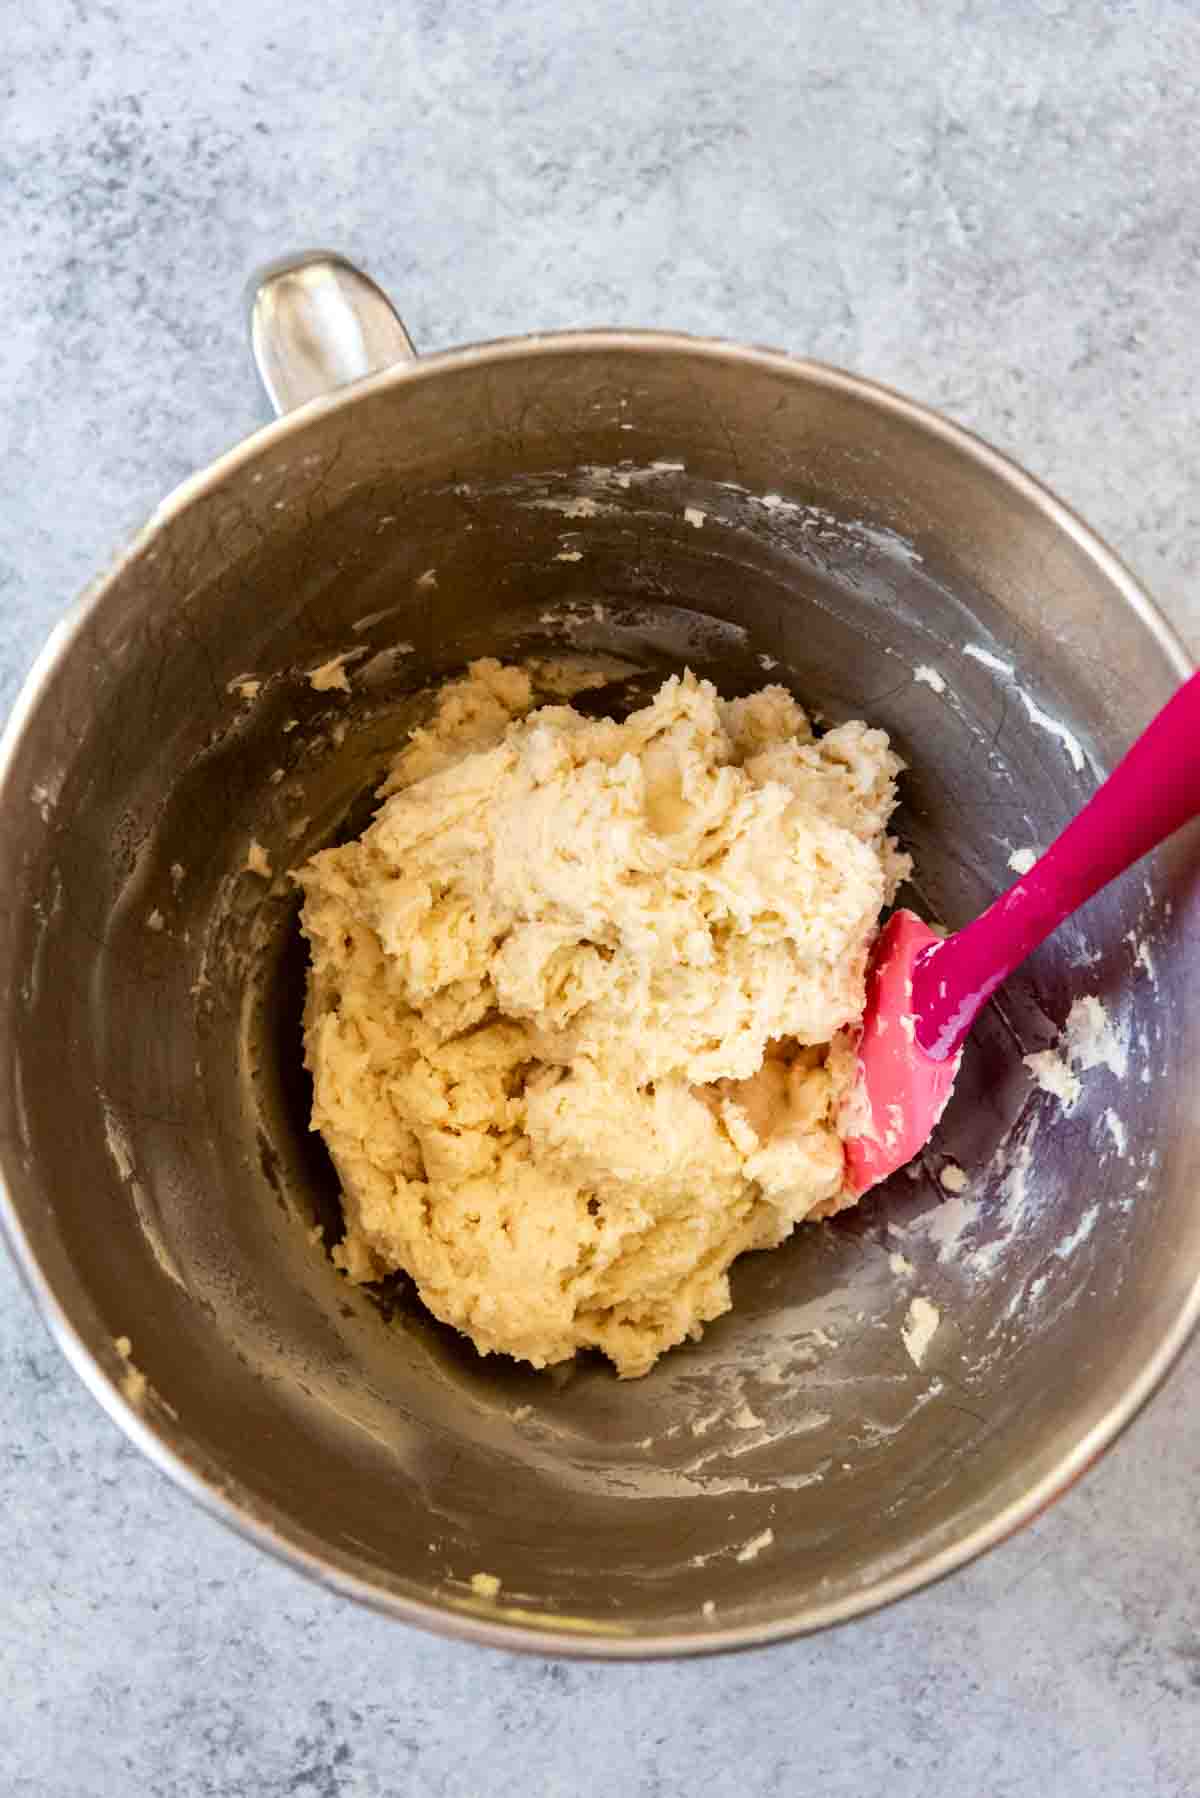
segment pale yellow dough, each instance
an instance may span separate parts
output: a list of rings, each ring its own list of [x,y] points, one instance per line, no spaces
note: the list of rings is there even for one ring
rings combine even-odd
[[[651,704],[620,723],[587,719],[563,703],[536,709],[527,672],[485,660],[441,692],[434,720],[399,755],[375,820],[358,841],[315,855],[300,873],[311,959],[305,1050],[314,1081],[313,1127],[323,1133],[343,1182],[346,1234],[334,1257],[355,1281],[406,1269],[433,1313],[467,1333],[481,1352],[505,1352],[541,1367],[597,1346],[629,1377],[730,1307],[728,1266],[744,1250],[778,1245],[800,1221],[847,1205],[838,1114],[852,1060],[849,1029],[862,1015],[865,962],[880,911],[908,865],[885,833],[900,765],[883,732],[847,722],[815,740],[804,712],[781,686],[729,702],[689,673],[667,680]]]

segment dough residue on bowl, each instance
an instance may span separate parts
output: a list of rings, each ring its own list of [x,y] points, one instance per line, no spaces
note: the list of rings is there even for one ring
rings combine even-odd
[[[347,671],[347,664],[368,652],[362,647],[357,647],[338,654],[308,671],[307,676],[308,684],[314,691],[323,692],[338,690],[348,693],[352,688]]]
[[[252,837],[248,849],[244,870],[269,880],[272,875],[272,868],[267,849],[256,839]]]
[[[343,1185],[346,1232],[333,1257],[356,1282],[406,1269],[429,1308],[476,1343],[545,1366],[595,1346],[631,1377],[730,1307],[728,1267],[743,1250],[776,1246],[802,1221],[846,1206],[839,1112],[853,1072],[853,1029],[863,1014],[865,964],[880,912],[909,866],[886,833],[900,764],[883,732],[852,721],[815,738],[803,709],[781,686],[729,701],[689,673],[668,679],[649,705],[620,722],[536,703],[528,671],[486,660],[441,691],[432,724],[414,732],[380,791],[381,809],[359,840],[316,854],[298,874],[311,961],[304,1044],[314,1083],[313,1126],[325,1136]]]
[[[930,1344],[940,1325],[940,1313],[937,1307],[923,1295],[917,1295],[911,1300],[901,1331],[905,1348],[914,1365],[921,1369]]]
[[[1128,1047],[1101,1000],[1096,995],[1084,995],[1073,1002],[1057,1047],[1025,1055],[1022,1060],[1040,1088],[1060,1100],[1066,1110],[1073,1108],[1082,1090],[1080,1074],[1104,1065],[1119,1079],[1125,1078],[1128,1066]]]

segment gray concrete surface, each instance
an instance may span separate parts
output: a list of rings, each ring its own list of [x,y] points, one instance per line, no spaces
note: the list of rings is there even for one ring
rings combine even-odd
[[[258,0],[254,6],[150,0],[8,0],[0,33],[0,705],[7,707],[36,648],[73,593],[170,485],[252,427],[262,415],[244,344],[239,289],[252,265],[288,246],[327,241],[364,260],[395,295],[423,347],[534,327],[598,322],[671,325],[783,344],[869,372],[937,404],[1022,458],[1110,538],[1200,648],[1197,300],[1200,293],[1200,203],[1196,175],[1200,22],[1194,5],[1157,0],[859,0],[606,0],[574,10],[543,0]],[[6,1262],[0,1276],[0,1786],[12,1798],[409,1798],[587,1798],[591,1794],[846,1794],[1184,1798],[1200,1781],[1200,1371],[1195,1353],[1117,1450],[1040,1524],[966,1574],[892,1612],[821,1640],[725,1661],[634,1669],[544,1665],[428,1640],[331,1600],[203,1518],[130,1450],[59,1361]]]

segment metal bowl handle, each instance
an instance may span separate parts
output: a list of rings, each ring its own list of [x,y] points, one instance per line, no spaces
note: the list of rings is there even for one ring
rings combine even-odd
[[[335,252],[313,250],[296,253],[267,265],[252,278],[248,290],[250,337],[256,365],[267,395],[277,415],[283,415],[306,402],[387,367],[416,359],[416,351],[405,327],[385,294],[367,275]]]

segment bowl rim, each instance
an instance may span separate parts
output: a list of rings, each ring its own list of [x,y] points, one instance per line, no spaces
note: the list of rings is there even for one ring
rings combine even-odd
[[[863,1586],[774,1621],[611,1635],[598,1619],[595,1633],[522,1612],[404,1593],[354,1570],[355,1557],[320,1546],[277,1507],[250,1497],[165,1415],[149,1415],[127,1396],[51,1283],[24,1228],[8,1182],[15,1147],[0,1138],[0,1233],[52,1338],[90,1393],[137,1448],[203,1509],[260,1548],[324,1586],[383,1614],[453,1639],[531,1654],[616,1661],[698,1656],[795,1639],[876,1611],[947,1577],[1030,1522],[1065,1492],[1110,1447],[1161,1385],[1200,1321],[1200,1266],[1157,1346],[1121,1396],[1034,1483],[956,1539]],[[779,349],[673,331],[600,328],[511,335],[423,355],[339,387],[262,426],[174,487],[56,623],[26,676],[0,735],[0,813],[13,806],[15,760],[28,723],[57,671],[119,577],[183,509],[217,489],[229,476],[321,415],[351,410],[361,399],[390,388],[419,383],[480,363],[599,352],[683,354],[771,371],[807,386],[845,392],[940,440],[974,466],[1017,492],[1072,541],[1102,573],[1183,681],[1196,667],[1178,635],[1125,564],[1083,520],[1038,479],[975,433],[884,383]],[[0,965],[6,958],[8,928],[0,930]],[[94,1333],[110,1349],[106,1332]]]

